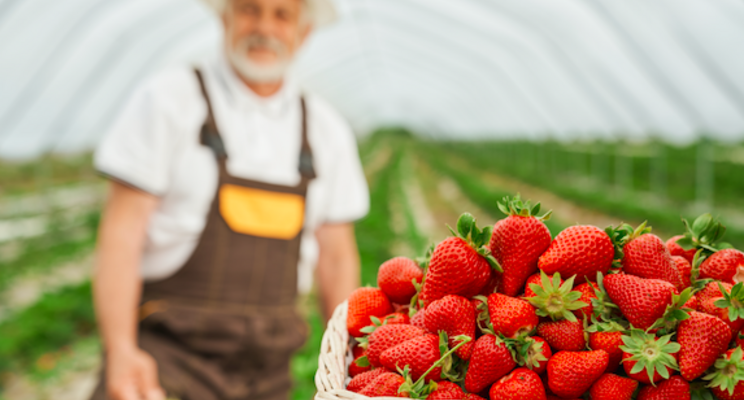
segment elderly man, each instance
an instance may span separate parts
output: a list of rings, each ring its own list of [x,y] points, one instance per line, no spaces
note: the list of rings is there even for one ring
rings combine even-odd
[[[105,349],[105,366],[93,399],[152,400],[167,396],[187,400],[236,399],[286,400],[290,389],[289,357],[307,340],[307,326],[294,309],[298,288],[308,288],[316,262],[322,309],[326,315],[359,284],[359,264],[352,223],[368,211],[368,193],[351,130],[329,105],[314,97],[304,96],[285,74],[290,62],[315,25],[321,24],[331,4],[324,0],[223,0],[214,2],[224,27],[224,52],[197,69],[181,68],[159,74],[137,89],[97,152],[96,167],[112,181],[100,228],[94,298]]]

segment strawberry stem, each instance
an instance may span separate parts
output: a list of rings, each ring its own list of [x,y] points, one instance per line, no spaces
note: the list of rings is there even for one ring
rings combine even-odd
[[[439,366],[458,349],[467,343],[471,341],[470,337],[464,335],[460,335],[455,337],[455,339],[460,341],[459,343],[443,355],[442,355],[438,361],[433,364],[414,384],[414,386],[418,385],[423,382],[428,374]]]

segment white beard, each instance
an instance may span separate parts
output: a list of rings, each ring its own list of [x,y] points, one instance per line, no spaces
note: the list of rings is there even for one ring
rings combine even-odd
[[[250,59],[247,53],[251,46],[251,36],[242,40],[235,46],[228,49],[228,57],[234,67],[241,76],[250,82],[265,83],[273,83],[281,81],[287,72],[291,64],[291,60],[282,44],[269,39],[268,45],[277,53],[277,61],[270,64],[259,64]]]

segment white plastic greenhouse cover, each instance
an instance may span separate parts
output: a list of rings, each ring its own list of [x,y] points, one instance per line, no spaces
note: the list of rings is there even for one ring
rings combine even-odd
[[[315,34],[296,65],[296,73],[306,87],[330,100],[361,134],[384,125],[405,126],[422,135],[440,138],[544,139],[629,138],[641,140],[650,137],[683,144],[703,135],[732,142],[744,138],[744,0],[336,0],[340,16],[338,23]],[[46,152],[74,152],[93,148],[138,80],[167,65],[195,60],[219,49],[220,31],[216,17],[197,0],[0,0],[0,158],[30,158]]]

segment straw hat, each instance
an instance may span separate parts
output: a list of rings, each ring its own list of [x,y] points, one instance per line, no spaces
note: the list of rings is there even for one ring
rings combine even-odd
[[[337,17],[337,13],[334,5],[331,0],[302,0],[307,3],[313,23],[316,27],[327,25],[335,21]],[[219,12],[229,0],[202,0],[215,10]]]

